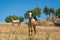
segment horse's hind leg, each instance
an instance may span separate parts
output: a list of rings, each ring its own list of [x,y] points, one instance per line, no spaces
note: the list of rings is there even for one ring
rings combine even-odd
[[[36,34],[36,25],[34,25],[34,34]]]

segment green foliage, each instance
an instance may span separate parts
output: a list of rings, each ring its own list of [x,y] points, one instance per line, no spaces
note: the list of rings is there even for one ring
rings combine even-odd
[[[46,6],[45,6],[43,11],[46,15],[50,15],[50,9]]]
[[[43,11],[48,17],[49,18],[52,16],[55,17],[57,13],[55,9],[53,8],[49,8],[46,6],[45,6]],[[52,14],[53,15],[51,15],[51,14]]]
[[[50,8],[50,14],[53,13],[51,14],[56,15],[56,12],[54,8]]]
[[[8,15],[5,19],[6,22],[12,22],[12,21],[11,17],[12,18],[11,14],[9,17]]]
[[[24,21],[24,17],[19,16],[21,17],[19,17],[20,22],[23,22]]]
[[[57,11],[57,13],[60,13],[60,8],[58,8]]]
[[[54,8],[50,8],[50,12],[53,13],[55,12]]]
[[[15,20],[19,19],[19,17],[15,15],[14,15],[11,17]]]
[[[34,37],[32,36],[28,36],[28,40],[34,40]]]
[[[43,40],[39,37],[36,37],[32,35],[31,35],[29,36],[28,36],[27,40]]]
[[[60,9],[59,7],[56,11],[54,8],[50,8],[50,12],[53,13],[54,16],[59,16],[60,14]]]
[[[40,17],[41,11],[42,10],[38,7],[37,7],[32,10],[33,16],[33,17],[36,16]]]
[[[33,13],[32,17],[40,17],[41,13],[41,9],[38,7],[37,7],[31,10],[26,11],[26,14],[25,12],[24,17],[19,17],[15,15],[11,15],[6,17],[5,20],[7,22],[12,22],[12,18],[15,20],[19,19],[22,23],[25,17],[25,19],[29,18],[29,12],[32,11],[32,15]],[[46,6],[45,6],[43,11],[48,17],[48,19],[51,15],[52,14],[54,18],[55,15],[55,17],[59,16],[60,19],[60,9],[59,7],[56,11],[54,8],[49,8]]]
[[[57,14],[55,15],[59,16],[60,14],[60,8],[57,9]]]
[[[5,19],[5,22],[12,22],[12,17],[14,20],[18,20],[17,19],[21,21],[22,23],[24,19],[23,17],[19,17],[15,15],[9,15],[11,16],[7,16]]]
[[[60,15],[57,17],[60,18]]]
[[[57,11],[53,8],[50,8],[50,12],[54,15],[52,16],[56,16],[57,15]]]
[[[33,10],[31,10],[33,15],[32,16],[32,17],[36,16],[40,17],[41,11],[42,10],[38,7],[34,8]],[[25,19],[29,18],[29,12],[31,11],[27,11],[24,15]]]

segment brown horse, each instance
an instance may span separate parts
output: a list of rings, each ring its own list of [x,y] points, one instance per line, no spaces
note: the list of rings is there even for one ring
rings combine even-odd
[[[19,27],[20,21],[21,20],[14,20],[12,17],[12,24],[14,27],[14,24],[18,24]]]
[[[29,35],[32,34],[33,28],[34,30],[34,34],[36,34],[36,21],[33,17],[32,19],[32,13],[30,11],[29,15],[30,19],[29,17],[28,25],[29,31]]]

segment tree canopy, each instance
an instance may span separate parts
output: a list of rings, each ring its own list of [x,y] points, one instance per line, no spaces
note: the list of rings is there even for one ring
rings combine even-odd
[[[19,21],[23,22],[24,18],[20,16],[21,17],[19,17],[15,15],[10,15],[5,18],[5,22],[12,22],[12,18],[15,20],[21,20]]]
[[[36,16],[39,17],[40,17],[41,11],[42,10],[38,7],[34,8],[33,10],[26,11],[26,13],[24,15],[25,19],[28,18],[29,18],[29,12],[32,11],[32,15],[33,13],[32,17]]]
[[[29,18],[29,12],[32,12],[33,16],[32,14],[32,19],[33,17],[37,18],[35,17],[40,17],[41,13],[41,11],[40,7],[35,7],[35,8],[31,10],[27,10],[24,15],[24,17],[19,16],[21,17],[19,17],[15,15],[10,15],[5,18],[5,21],[8,22],[12,22],[12,21],[11,17],[12,18],[15,20],[17,20],[17,19],[21,21],[22,22],[23,22],[25,17],[25,19]],[[48,8],[46,5],[43,10],[44,14],[47,14],[45,15],[49,18],[51,15],[51,13],[54,17],[59,16],[60,19],[60,9],[59,7],[56,11],[54,8]]]

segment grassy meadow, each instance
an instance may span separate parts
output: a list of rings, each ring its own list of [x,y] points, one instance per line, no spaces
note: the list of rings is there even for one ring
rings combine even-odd
[[[33,31],[33,35],[29,36],[28,33],[28,28],[27,24],[23,23],[22,24],[21,26],[16,26],[18,25],[12,26],[12,24],[10,23],[0,23],[0,40],[60,40],[60,27],[56,27],[52,26],[52,27],[47,26],[49,27],[40,26],[36,26],[36,27],[37,32],[35,36],[34,33]]]

